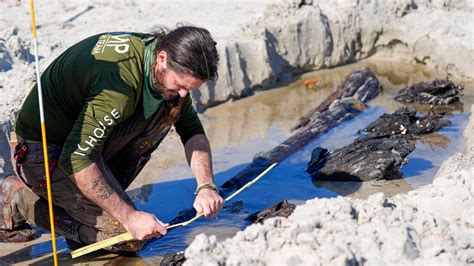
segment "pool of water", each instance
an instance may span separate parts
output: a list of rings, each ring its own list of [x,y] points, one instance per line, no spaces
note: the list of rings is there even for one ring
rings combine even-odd
[[[218,239],[225,239],[248,226],[247,216],[285,199],[298,204],[309,199],[335,197],[339,195],[362,198],[381,191],[389,195],[405,192],[431,183],[441,163],[454,153],[462,150],[464,142],[462,134],[470,115],[468,111],[474,100],[474,87],[472,83],[462,83],[466,88],[461,104],[446,108],[437,108],[436,111],[446,111],[450,113],[447,117],[453,124],[435,133],[421,137],[416,143],[416,149],[408,156],[409,162],[401,168],[404,178],[399,180],[368,182],[339,182],[321,181],[313,183],[310,177],[305,171],[313,149],[319,146],[333,150],[348,144],[359,136],[358,132],[384,113],[390,113],[403,105],[391,100],[400,88],[423,80],[430,81],[435,78],[443,78],[442,74],[419,65],[368,60],[352,65],[306,73],[287,86],[258,93],[252,97],[224,104],[208,110],[201,116],[213,149],[214,170],[216,183],[220,185],[232,177],[249,164],[256,153],[272,149],[291,135],[291,129],[304,114],[316,106],[353,70],[362,67],[369,67],[376,73],[383,87],[382,93],[374,100],[369,103],[370,108],[352,119],[331,130],[285,160],[255,184],[240,194],[230,202],[226,203],[226,207],[217,218],[206,219],[202,218],[190,225],[172,230],[164,237],[150,241],[139,254],[140,258],[120,258],[120,262],[153,264],[157,264],[163,254],[184,250],[198,233],[215,234]],[[156,168],[147,166],[142,174],[150,176],[157,180],[168,180],[164,182],[143,185],[129,192],[139,209],[153,213],[161,220],[166,222],[174,218],[179,211],[191,207],[194,199],[193,193],[196,185],[186,161],[182,160],[171,165],[161,164],[164,168],[157,174]],[[50,242],[44,242],[33,246],[24,252],[35,258],[51,252]],[[302,84],[304,79],[318,79],[318,89],[306,89]],[[428,109],[421,105],[410,105],[422,113],[426,113]],[[59,240],[58,249],[66,249],[65,241]],[[62,256],[64,262],[68,261],[67,249]],[[87,262],[98,258],[89,256]]]

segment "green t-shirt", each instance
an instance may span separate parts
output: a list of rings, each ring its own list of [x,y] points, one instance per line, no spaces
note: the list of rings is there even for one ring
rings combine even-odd
[[[63,145],[63,149],[59,162],[59,167],[68,175],[78,172],[91,164],[95,152],[99,150],[115,127],[136,112],[146,109],[146,113],[156,111],[163,100],[156,92],[152,79],[151,66],[145,66],[145,62],[153,62],[153,53],[145,53],[146,47],[150,52],[150,45],[156,44],[149,36],[137,33],[105,33],[90,37],[72,46],[51,63],[41,76],[46,127],[48,142]],[[15,130],[18,135],[25,139],[36,141],[41,141],[41,133],[37,90],[35,85],[23,104],[15,124]],[[191,99],[188,94],[181,109],[180,118],[174,125],[184,145],[193,135],[204,133],[201,123],[192,105]]]

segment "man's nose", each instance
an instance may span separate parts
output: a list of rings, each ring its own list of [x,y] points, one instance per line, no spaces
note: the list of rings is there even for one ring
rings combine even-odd
[[[178,92],[181,98],[183,98],[187,96],[188,92],[188,90],[183,89],[179,89]]]

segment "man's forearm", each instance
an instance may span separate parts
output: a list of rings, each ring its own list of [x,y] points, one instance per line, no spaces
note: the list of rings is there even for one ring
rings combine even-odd
[[[129,216],[135,209],[124,200],[118,194],[107,181],[98,167],[95,163],[94,163],[70,177],[82,193],[90,200],[106,211],[121,223],[125,224]]]
[[[185,146],[185,150],[186,156],[197,181],[198,187],[205,184],[214,184],[212,166],[212,161],[209,141],[205,135],[196,135],[189,139]],[[197,194],[193,205],[197,213],[204,214],[205,217],[211,217],[216,215],[219,213],[223,206],[224,201],[217,191],[216,191],[211,187],[205,187],[203,186],[197,190]]]
[[[205,135],[200,134],[194,136],[186,142],[185,147],[185,152],[187,160],[190,166],[192,171],[196,178],[198,185],[209,183],[214,183],[213,177],[211,152],[209,142]]]

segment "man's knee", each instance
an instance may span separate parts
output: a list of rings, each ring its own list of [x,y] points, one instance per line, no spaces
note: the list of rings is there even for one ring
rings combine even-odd
[[[47,200],[40,197],[28,188],[21,190],[13,197],[11,207],[23,216],[29,223],[37,226],[47,231],[50,231],[50,219]],[[77,242],[79,241],[78,232],[78,227],[82,224],[73,218],[61,207],[53,205],[53,210],[55,219],[54,221],[56,234]]]
[[[126,232],[123,229],[118,231],[114,230],[109,232],[98,230],[97,228],[85,225],[81,225],[79,228],[79,237],[83,243],[90,244],[94,243],[111,238]],[[145,243],[145,241],[133,240],[117,244],[103,249],[116,253],[125,254],[129,253],[133,253],[138,251],[142,248]]]
[[[13,229],[17,227],[22,226],[25,222],[25,220],[18,208],[19,192],[23,189],[27,189],[25,185],[14,175],[7,175],[0,178],[0,208],[1,212],[0,223],[0,229]]]
[[[145,242],[146,241],[132,240],[126,242],[114,245],[110,247],[106,248],[106,250],[117,253],[122,254],[133,253],[137,252],[144,246]]]
[[[19,210],[18,202],[20,199],[19,195],[21,191],[27,189],[21,181],[15,175],[4,175],[0,177],[0,239],[10,242],[24,242],[32,240],[35,235],[35,231],[26,223],[25,218]]]
[[[44,228],[39,220],[41,220],[42,216],[49,222],[49,216],[47,210],[47,202],[45,205],[46,209],[38,208],[43,210],[41,211],[47,213],[43,215],[37,215],[40,213],[36,210],[38,202],[42,199],[28,188],[25,188],[18,191],[13,196],[11,200],[10,206],[12,213],[12,218],[15,219],[15,217],[21,217],[31,224]],[[50,224],[45,222],[45,226],[46,225]]]

